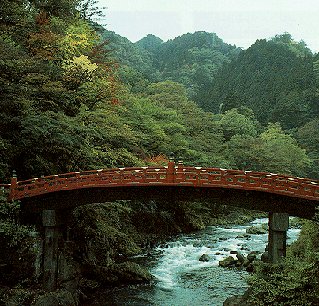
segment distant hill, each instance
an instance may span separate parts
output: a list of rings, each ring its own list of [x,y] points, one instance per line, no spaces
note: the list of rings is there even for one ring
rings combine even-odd
[[[214,33],[209,33],[200,31],[193,33],[188,33],[166,42],[161,42],[161,40],[153,35],[149,35],[136,43],[140,49],[148,51],[153,59],[154,69],[158,72],[160,80],[170,80],[182,83],[186,87],[189,97],[199,105],[202,103],[202,93],[207,91],[218,70],[223,64],[228,62],[239,54],[241,50],[232,45],[226,44]]]
[[[242,50],[233,45],[227,44],[214,33],[198,32],[185,34],[174,39],[163,42],[160,38],[150,34],[135,43],[113,32],[102,29],[102,37],[110,41],[109,47],[112,51],[112,55],[120,64],[120,75],[123,82],[130,86],[133,92],[143,92],[149,83],[170,80],[183,84],[187,91],[188,97],[204,109],[215,113],[222,112],[235,107],[247,107],[253,110],[258,120],[264,125],[270,122],[280,122],[285,129],[289,129],[301,126],[319,114],[319,103],[316,94],[316,79],[313,64],[315,58],[304,42],[295,42],[288,33],[276,36],[269,40],[259,40],[246,50]]]
[[[268,41],[264,40],[259,40],[248,49],[242,52],[238,57],[223,67],[219,72],[211,86],[211,90],[207,92],[204,108],[211,111],[215,112],[221,109],[223,111],[236,107],[245,106],[252,109],[261,123],[274,122],[280,122],[284,128],[289,129],[303,124],[317,112],[318,108],[318,98],[315,97],[316,89],[316,80],[313,69],[313,57],[310,50],[302,43],[295,43],[289,34],[282,34]]]
[[[208,90],[218,70],[222,67],[224,63],[228,63],[233,58],[237,57],[241,50],[232,45],[226,44],[215,33],[199,32],[185,34],[174,39],[164,42],[159,38],[151,34],[134,43],[123,37],[113,32],[107,30],[101,27],[100,30],[102,38],[110,42],[107,48],[112,49],[112,54],[116,60],[120,63],[122,80],[132,87],[133,91],[142,91],[145,84],[152,82],[170,80],[178,82],[185,85],[189,97],[199,105],[202,105],[202,93]]]
[[[138,47],[154,54],[157,52],[158,48],[160,48],[163,43],[164,43],[162,39],[154,35],[150,34],[148,34],[148,35],[137,42],[136,43],[136,44]]]

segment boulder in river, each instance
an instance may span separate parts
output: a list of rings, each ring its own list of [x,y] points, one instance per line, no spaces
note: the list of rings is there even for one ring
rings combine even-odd
[[[249,234],[266,234],[268,231],[266,227],[267,226],[262,225],[260,226],[252,226],[246,229],[246,233]]]
[[[238,235],[237,234],[236,239],[242,239],[246,238],[245,235],[241,234],[242,235]]]
[[[243,302],[243,296],[241,295],[237,295],[229,297],[224,301],[223,306],[235,306],[244,305]]]
[[[228,267],[232,266],[236,264],[236,260],[231,256],[229,256],[227,257],[221,261],[219,261],[219,266],[224,267]]]
[[[247,259],[249,262],[253,262],[257,257],[256,253],[254,252],[252,252],[247,255]]]
[[[245,260],[245,256],[241,254],[241,253],[237,251],[237,252],[236,256],[238,260],[241,264],[243,264]]]
[[[210,258],[208,254],[202,254],[199,259],[199,261],[206,262],[210,261]]]
[[[261,256],[261,261],[265,263],[268,263],[269,261],[269,256],[268,251],[265,251]]]
[[[240,252],[236,250],[237,251],[232,250],[231,252],[230,250],[230,254],[235,254],[239,263],[241,264],[244,263],[245,259],[245,256],[240,253]]]

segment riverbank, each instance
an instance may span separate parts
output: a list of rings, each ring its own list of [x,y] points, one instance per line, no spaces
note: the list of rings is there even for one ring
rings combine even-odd
[[[104,306],[115,306],[136,305],[141,306],[158,305],[165,306],[204,305],[221,306],[224,300],[231,295],[244,293],[248,286],[246,279],[248,275],[244,266],[226,268],[220,267],[219,262],[230,256],[234,256],[238,251],[243,257],[250,258],[252,253],[259,258],[263,252],[267,243],[268,234],[247,234],[247,230],[253,226],[257,227],[267,223],[267,218],[262,218],[243,225],[209,226],[203,230],[187,234],[180,234],[163,244],[156,247],[148,254],[134,258],[147,267],[156,280],[147,285],[130,286],[107,290],[100,290],[94,297],[89,305]],[[289,231],[290,240],[295,238],[298,233]],[[200,260],[205,254],[205,261]]]
[[[58,301],[61,305],[88,303],[91,297],[102,288],[113,288],[119,286],[152,282],[152,276],[147,270],[131,260],[133,256],[147,253],[156,246],[181,233],[188,233],[204,229],[207,225],[245,223],[257,216],[255,212],[249,212],[236,208],[232,208],[209,203],[187,203],[129,202],[121,201],[121,202],[90,205],[80,207],[73,211],[68,232],[70,241],[62,247],[64,251],[61,259],[65,265],[64,276],[59,283],[61,290],[54,294],[47,294],[40,289],[41,276],[37,270],[39,238],[37,234],[28,235],[29,243],[28,247],[22,252],[31,253],[33,265],[29,265],[28,276],[24,275],[7,286],[3,279],[2,288],[2,299],[5,304],[13,300],[18,300],[21,305],[25,302],[31,305],[50,305],[50,301],[54,301],[52,305]],[[13,266],[11,270],[7,275],[8,280],[18,273]],[[21,254],[22,262],[26,254]]]

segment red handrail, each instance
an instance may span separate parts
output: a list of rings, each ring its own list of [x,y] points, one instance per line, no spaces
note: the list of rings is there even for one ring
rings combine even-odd
[[[172,162],[168,162],[168,166],[162,167],[140,167],[118,168],[94,170],[53,175],[21,181],[13,178],[10,185],[3,186],[10,189],[8,200],[16,200],[48,193],[61,191],[95,187],[113,187],[146,186],[155,185],[164,186],[168,185],[177,186],[210,187],[217,187],[250,190],[262,191],[313,200],[319,200],[319,181],[303,178],[297,178],[290,176],[261,172],[215,168],[208,168],[185,166],[180,164],[176,165]]]

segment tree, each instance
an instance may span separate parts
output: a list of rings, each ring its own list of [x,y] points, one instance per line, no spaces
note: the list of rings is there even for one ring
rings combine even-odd
[[[307,172],[306,171],[310,164],[310,160],[306,153],[306,150],[300,147],[295,139],[291,136],[283,132],[283,131],[279,124],[269,124],[267,128],[259,137],[261,144],[259,155],[260,165],[259,164],[260,170],[271,172],[296,175],[299,176],[305,176]]]
[[[219,122],[223,131],[224,137],[226,141],[230,140],[234,135],[240,135],[257,136],[257,122],[253,114],[250,117],[240,113],[238,109],[235,108],[228,111],[221,115]]]
[[[308,154],[311,159],[312,163],[309,172],[310,177],[319,179],[319,137],[318,133],[319,127],[319,118],[317,117],[303,126],[298,129],[295,135],[296,138],[300,144],[302,148],[306,149]]]
[[[314,116],[317,102],[316,96],[316,84],[313,69],[313,58],[306,48],[303,57],[295,53],[291,46],[296,46],[293,42],[288,43],[282,42],[280,38],[268,41],[264,40],[257,40],[256,43],[246,50],[241,52],[238,57],[228,64],[227,63],[221,68],[211,84],[211,90],[206,93],[209,98],[207,105],[206,103],[204,109],[215,112],[219,112],[222,105],[222,110],[228,110],[234,107],[245,106],[252,109],[256,116],[257,120],[265,126],[270,122],[278,122],[282,124],[283,128],[288,129],[302,125]],[[289,42],[291,38],[287,37],[287,41]]]
[[[156,36],[151,34],[148,34],[147,36],[139,40],[136,44],[139,48],[142,48],[152,53],[156,53],[158,49],[161,45],[163,42],[163,40]]]

